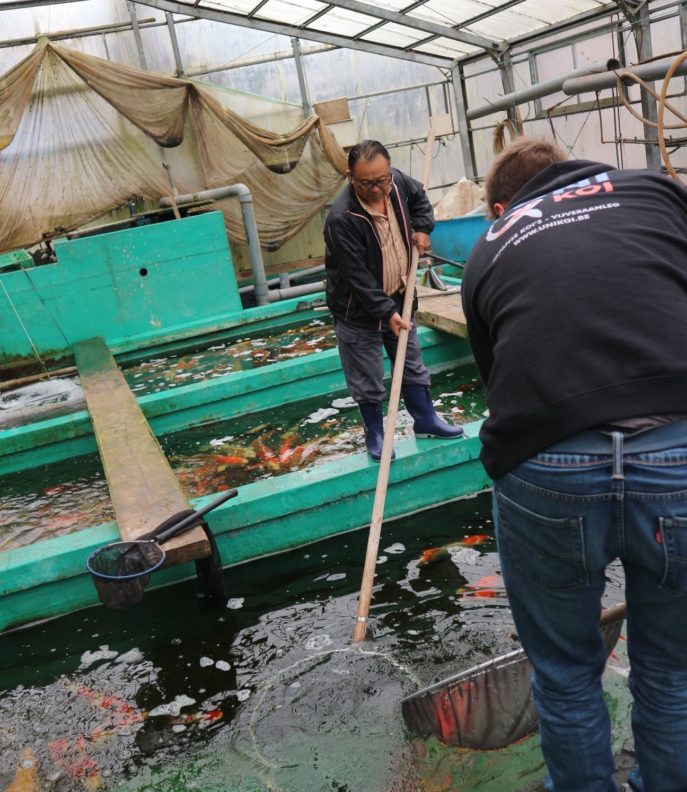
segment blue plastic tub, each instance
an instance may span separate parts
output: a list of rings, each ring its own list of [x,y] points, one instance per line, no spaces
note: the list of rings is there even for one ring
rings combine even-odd
[[[438,255],[453,261],[465,263],[474,244],[489,227],[492,221],[488,220],[484,215],[470,215],[447,220],[437,221],[430,238],[432,251]]]

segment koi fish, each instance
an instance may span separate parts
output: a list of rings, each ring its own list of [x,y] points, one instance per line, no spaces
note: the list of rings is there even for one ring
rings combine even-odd
[[[485,576],[476,582],[467,585],[458,589],[456,593],[461,596],[483,598],[497,598],[505,595],[505,589],[502,577],[497,574],[494,574]]]
[[[48,486],[42,490],[42,494],[52,497],[52,496],[59,495],[63,493],[68,492],[76,488],[77,484],[73,482],[64,482],[66,483],[59,484],[52,486]]]
[[[475,534],[466,537],[462,540],[437,547],[428,548],[422,552],[418,561],[418,565],[423,566],[437,560],[450,554],[450,550],[457,547],[474,547],[484,544],[492,539],[491,535],[479,534]]]
[[[483,544],[491,540],[493,538],[489,535],[483,534],[473,534],[464,538],[459,544],[469,547],[472,546],[478,546]]]
[[[72,742],[63,737],[49,743],[48,747],[53,761],[74,779],[80,782],[83,787],[91,792],[95,792],[103,786],[103,778],[100,769],[94,760],[85,754],[87,742],[85,737],[78,737]]]
[[[214,457],[215,461],[221,465],[243,466],[247,464],[248,460],[244,457],[236,455],[215,455]]]
[[[254,447],[257,454],[258,458],[268,470],[275,472],[280,470],[280,466],[278,458],[271,449],[270,449],[260,440],[255,440]]]
[[[22,758],[17,768],[14,778],[7,788],[6,792],[40,792],[41,788],[36,758],[32,750],[28,748],[24,750]]]

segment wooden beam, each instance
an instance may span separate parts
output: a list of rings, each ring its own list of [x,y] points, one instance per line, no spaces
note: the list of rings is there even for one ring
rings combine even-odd
[[[157,440],[103,339],[94,338],[74,344],[73,350],[104,469],[120,535],[123,541],[135,539],[146,533],[176,513],[189,508],[189,503]],[[203,530],[198,527],[164,543],[167,566],[211,555],[210,546]]]
[[[466,320],[462,309],[460,294],[455,292],[444,294],[438,290],[422,286],[416,286],[419,302],[416,317],[417,322],[426,326],[454,335],[467,338]]]

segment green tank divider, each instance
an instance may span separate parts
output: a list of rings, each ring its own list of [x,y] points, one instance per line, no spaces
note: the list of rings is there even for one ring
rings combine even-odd
[[[238,497],[209,514],[208,521],[216,537],[225,567],[309,544],[336,534],[369,526],[379,467],[361,453],[274,478],[260,480],[240,488]],[[109,523],[0,553],[0,631],[36,620],[60,615],[97,604],[97,594],[85,566],[86,559],[93,550],[119,538],[116,523]],[[395,445],[397,457],[391,469],[385,519],[390,520],[452,500],[471,496],[489,488],[491,483],[479,460],[479,421],[465,424],[465,436],[455,440],[402,440]],[[195,576],[194,564],[186,563],[156,572],[151,579],[150,588],[166,585]],[[195,509],[214,499],[214,494],[193,502]]]
[[[263,411],[278,406],[320,396],[332,395],[344,391],[345,385],[337,350],[331,349],[304,357],[279,362],[262,368],[232,373],[224,376],[141,397],[138,402],[154,433],[159,436],[198,425]],[[85,410],[70,415],[8,429],[0,433],[0,475],[11,473],[97,451],[90,417]],[[435,372],[473,362],[467,341],[426,328],[418,328],[425,363],[430,370]]]
[[[231,335],[237,332],[242,335],[268,331],[275,329],[285,329],[302,324],[314,318],[328,317],[328,313],[321,313],[314,309],[324,306],[324,291],[318,293],[233,312],[218,314],[212,317],[177,325],[173,332],[152,330],[139,335],[125,336],[113,339],[108,345],[114,355],[126,355],[132,358],[140,357],[137,353],[142,350],[164,345],[166,353],[201,343],[203,338],[212,337],[213,342],[222,341],[222,333]]]

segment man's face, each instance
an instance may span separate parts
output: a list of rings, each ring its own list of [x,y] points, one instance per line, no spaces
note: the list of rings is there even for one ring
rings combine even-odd
[[[348,174],[356,194],[365,202],[378,200],[390,191],[391,180],[390,163],[383,155],[379,154],[372,159],[360,158]]]

